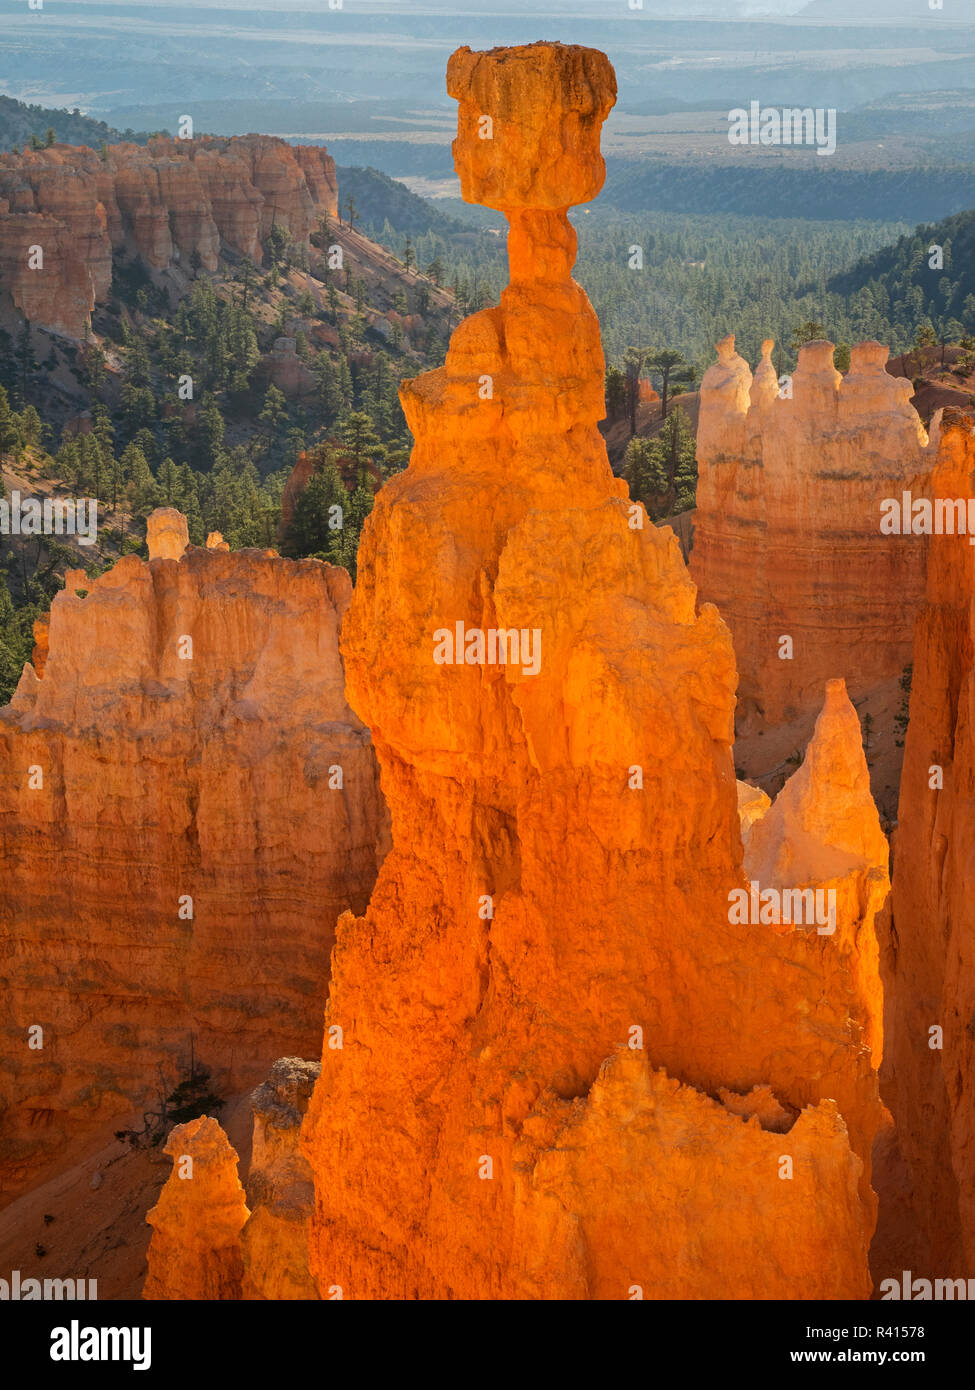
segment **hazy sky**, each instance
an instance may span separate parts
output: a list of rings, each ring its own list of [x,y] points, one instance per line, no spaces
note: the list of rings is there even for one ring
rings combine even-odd
[[[846,23],[871,20],[941,22],[949,25],[975,22],[975,0],[943,0],[943,10],[932,12],[927,0],[643,0],[639,8],[646,17],[689,19],[805,18]],[[515,14],[522,16],[568,14],[595,17],[628,10],[631,0],[342,0],[342,8],[352,13],[454,13],[485,17]],[[312,13],[328,12],[328,0],[164,0],[163,8],[191,8],[196,10],[281,11]],[[57,8],[64,14],[75,8],[96,11],[110,8],[158,10],[160,0],[57,0]]]
[[[629,9],[629,0],[343,0],[343,9],[352,11],[413,12],[444,11],[488,16],[511,11],[524,15],[587,12],[593,15]],[[730,19],[757,15],[786,16],[800,13],[812,0],[643,0],[639,8],[649,16],[688,18],[695,16]],[[192,8],[201,10],[214,9],[265,11],[279,10],[311,13],[328,10],[328,0],[192,0]],[[158,0],[95,0],[96,7],[117,6],[125,8],[158,8]],[[91,8],[91,0],[58,0],[58,8],[65,9],[75,5]],[[846,0],[846,8],[851,11],[860,3],[874,3],[874,0]]]

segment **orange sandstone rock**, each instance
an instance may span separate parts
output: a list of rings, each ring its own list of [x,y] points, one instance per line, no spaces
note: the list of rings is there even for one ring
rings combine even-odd
[[[913,675],[896,838],[890,942],[885,953],[887,998],[884,1094],[895,1119],[899,1145],[910,1171],[913,1203],[929,1265],[917,1273],[933,1279],[975,1274],[975,916],[971,895],[971,868],[975,855],[975,550],[967,535],[934,534],[929,542],[926,592],[915,630]],[[972,503],[975,462],[975,420],[951,408],[943,414],[941,446],[931,480],[933,498]],[[900,1278],[900,1269],[883,1272]]]
[[[240,1298],[243,1269],[240,1234],[249,1214],[237,1171],[238,1157],[217,1119],[205,1116],[174,1128],[164,1150],[175,1162],[157,1203],[145,1218],[154,1229],[148,1249],[148,1271],[143,1292],[145,1300],[232,1300]]]
[[[338,213],[334,163],[323,147],[293,147],[274,137],[250,135],[226,138],[203,136],[189,141],[157,136],[144,146],[124,144],[109,147],[104,159],[94,149],[60,145],[20,154],[0,153],[0,279],[14,306],[36,325],[74,338],[81,337],[93,306],[106,298],[111,288],[113,251],[138,256],[154,271],[162,271],[197,254],[204,269],[215,270],[221,243],[261,264],[261,243],[274,223],[284,228],[292,240],[306,243],[320,216]],[[43,253],[42,265],[35,263],[37,246]]]
[[[314,1204],[314,1189],[311,1170],[298,1145],[299,1133],[320,1065],[297,1058],[285,1058],[275,1061],[268,1080],[253,1092],[254,1128],[251,1162],[246,1184],[250,1215],[242,1234],[244,1270],[242,1297],[249,1300],[316,1300],[319,1294],[308,1268],[309,1227]]]
[[[804,929],[731,921],[729,896],[745,884],[731,746],[736,674],[729,633],[712,605],[698,603],[673,533],[653,527],[611,471],[597,424],[603,410],[603,359],[595,314],[570,273],[576,239],[564,209],[600,187],[599,127],[616,91],[603,55],[550,43],[452,58],[447,85],[461,105],[455,155],[464,193],[507,211],[511,278],[498,306],[467,318],[454,333],[444,368],[403,383],[400,396],[416,442],[409,468],[380,490],[360,544],[357,588],[342,633],[350,702],[372,729],[395,839],[364,916],[339,921],[321,1072],[301,1136],[317,1189],[309,1258],[320,1292],[340,1287],[345,1298],[628,1297],[637,1283],[648,1297],[866,1297],[873,1210],[868,1161],[878,1114],[876,1078],[865,1036],[877,988],[830,939]],[[479,117],[490,116],[494,139],[479,140]]]
[[[160,508],[153,511],[147,519],[147,544],[150,560],[161,559],[180,560],[189,545],[187,518],[175,508]]]
[[[761,789],[739,780],[737,784],[737,800],[742,842],[746,852],[752,827],[764,816],[771,804],[771,798]]]
[[[691,570],[703,597],[716,603],[733,636],[739,673],[739,732],[803,717],[810,728],[827,679],[843,677],[855,699],[881,680],[899,675],[911,660],[912,625],[923,587],[923,549],[914,538],[881,533],[881,499],[924,490],[935,447],[910,403],[911,383],[886,373],[887,348],[866,342],[852,348],[850,371],[842,377],[833,364],[833,344],[813,341],[802,347],[791,385],[781,394],[768,339],[754,376],[729,337],[717,345],[719,361],[703,376],[697,448],[699,471]],[[782,638],[791,638],[791,657],[784,653]]]
[[[77,593],[88,590],[89,580],[87,572],[81,568],[69,568],[65,570],[64,581],[64,588],[66,592]]]
[[[794,1118],[772,1102],[769,1114],[730,1095],[724,1105],[650,1067],[645,1055],[623,1049],[603,1065],[584,1103],[548,1096],[527,1121],[515,1148],[512,1187],[514,1260],[523,1270],[519,1291],[521,1297],[550,1297],[556,1269],[565,1297],[662,1299],[767,1299],[773,1289],[783,1298],[830,1298],[839,1287],[863,1297],[869,1282],[850,1283],[850,1250],[837,1245],[828,1232],[854,1233],[859,1223],[858,1168],[834,1103],[826,1101]],[[649,1205],[658,1217],[651,1235],[642,1216]]]
[[[814,923],[815,935],[825,937],[824,959],[856,981],[855,1023],[871,1053],[873,1068],[879,1068],[883,1047],[883,998],[880,980],[876,920],[890,893],[889,850],[870,791],[869,773],[862,744],[859,720],[840,679],[827,682],[825,703],[801,768],[789,779],[767,812],[751,826],[745,854],[745,876],[763,888],[790,895],[789,904],[801,910],[805,924]],[[843,988],[834,974],[833,988]]]
[[[49,641],[49,618],[47,614],[33,621],[32,630],[34,642],[31,661],[38,678],[42,678],[47,658]]]
[[[346,703],[337,635],[352,593],[348,573],[317,561],[288,561],[263,551],[188,548],[177,561],[186,520],[157,512],[150,528],[151,561],[128,556],[86,586],[84,599],[68,589],[53,600],[43,678],[28,664],[11,704],[0,711],[0,829],[4,882],[0,905],[0,1050],[7,1064],[0,1078],[0,1192],[4,1201],[157,1102],[160,1072],[171,1090],[194,1051],[220,1094],[259,1084],[275,1057],[318,1052],[322,1036],[321,1009],[337,915],[348,907],[363,911],[386,845],[386,818],[368,732]]]

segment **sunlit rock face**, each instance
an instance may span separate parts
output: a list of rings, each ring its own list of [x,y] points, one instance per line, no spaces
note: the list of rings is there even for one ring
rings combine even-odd
[[[168,508],[149,518],[149,563],[128,555],[102,576],[56,596],[42,637],[43,675],[27,665],[12,703],[0,712],[0,836],[4,885],[0,906],[0,1190],[5,1200],[78,1153],[90,1138],[160,1105],[159,1085],[176,1086],[192,1059],[210,1068],[218,1094],[258,1085],[279,1055],[318,1055],[335,919],[346,909],[364,910],[387,842],[387,820],[368,732],[346,703],[338,631],[352,594],[348,573],[319,561],[286,561],[271,551],[186,548],[186,518]]]
[[[261,264],[262,244],[273,224],[282,227],[293,241],[306,241],[321,215],[337,215],[337,189],[334,162],[322,146],[294,147],[275,137],[249,135],[239,137],[153,138],[145,145],[119,144],[100,153],[87,147],[61,145],[18,153],[0,153],[0,281],[14,305],[33,325],[79,339],[95,304],[105,300],[111,289],[113,251],[138,257],[150,270],[160,271],[198,257],[203,269],[216,270],[221,243]]]
[[[926,592],[916,625],[913,676],[896,839],[890,940],[885,952],[888,1038],[883,1091],[894,1116],[900,1147],[910,1169],[912,1198],[928,1268],[915,1271],[929,1278],[957,1277],[975,1270],[975,937],[971,884],[975,849],[975,549],[967,535],[934,534],[929,544]],[[941,445],[932,478],[932,496],[967,503],[974,497],[975,419],[952,408],[944,413]]]
[[[781,386],[772,363],[773,341],[767,340],[754,376],[730,337],[717,345],[718,360],[703,376],[697,450],[699,472],[691,571],[703,597],[715,603],[732,632],[739,673],[739,731],[805,717],[810,729],[827,679],[844,678],[854,699],[887,678],[898,676],[910,662],[913,622],[924,584],[924,546],[914,537],[882,533],[882,499],[926,492],[934,448],[911,402],[912,383],[886,373],[887,349],[876,342],[861,343],[852,349],[850,370],[842,377],[833,364],[834,345],[818,340],[801,347],[795,375]]]
[[[700,605],[673,534],[653,527],[612,474],[600,433],[604,364],[596,315],[570,273],[576,245],[566,208],[596,195],[603,177],[598,131],[616,96],[613,70],[600,52],[544,43],[452,57],[446,82],[461,111],[454,153],[464,195],[508,214],[510,279],[499,306],[467,318],[454,333],[444,368],[403,384],[401,397],[416,443],[409,468],[382,488],[362,536],[356,590],[341,634],[350,703],[371,730],[393,819],[393,841],[365,915],[340,919],[319,1077],[301,1136],[317,1189],[309,1260],[322,1297],[393,1298],[866,1297],[871,1287],[865,1258],[875,1215],[868,1160],[879,1107],[869,1039],[880,1007],[871,914],[883,892],[882,837],[856,758],[846,696],[832,692],[809,772],[781,809],[744,792],[753,835],[770,816],[807,836],[796,857],[815,883],[845,886],[831,934],[812,924],[732,920],[731,894],[747,894],[732,751],[736,675],[730,633],[711,604]],[[792,884],[783,856],[768,854],[771,875]],[[840,791],[834,820],[822,803]]]
[[[204,1116],[173,1128],[164,1151],[173,1157],[173,1168],[147,1221],[154,1228],[148,1250],[148,1272],[143,1291],[144,1300],[239,1300],[243,1274],[241,1231],[249,1215],[238,1172],[238,1156],[216,1118]]]
[[[147,519],[147,546],[150,560],[157,559],[181,560],[189,544],[189,539],[187,518],[176,508],[157,508]]]

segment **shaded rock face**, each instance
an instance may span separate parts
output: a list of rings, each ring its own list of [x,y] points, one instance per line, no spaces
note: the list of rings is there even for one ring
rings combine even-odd
[[[261,264],[261,244],[275,224],[284,228],[292,241],[307,241],[321,214],[337,215],[337,190],[334,163],[323,147],[293,147],[272,136],[203,137],[193,140],[154,138],[145,147],[127,144],[109,147],[104,159],[90,148],[59,145],[42,150],[0,154],[0,279],[14,306],[35,325],[76,339],[82,335],[93,306],[107,297],[111,288],[113,251],[126,250],[157,272],[197,254],[204,269],[215,270],[221,243]],[[43,265],[31,266],[32,246],[43,250]]]
[[[316,1300],[319,1293],[308,1269],[308,1235],[314,1203],[314,1190],[311,1169],[299,1149],[299,1132],[321,1065],[298,1058],[282,1058],[275,1062],[268,1079],[251,1096],[254,1115],[253,1147],[246,1191],[251,1213],[242,1234],[244,1270],[242,1297],[249,1300]]]
[[[972,865],[975,860],[975,633],[972,604],[975,597],[975,549],[966,535],[935,535],[929,542],[926,593],[916,623],[913,680],[900,795],[892,902],[892,928],[885,956],[887,997],[884,1093],[895,1120],[900,1148],[910,1170],[912,1197],[929,1267],[918,1271],[931,1278],[957,1277],[975,1269],[975,954],[975,917],[971,894]],[[951,408],[943,415],[941,444],[932,478],[932,496],[941,499],[971,499],[975,454],[975,419]],[[899,1278],[900,1269],[883,1272]]]
[[[0,1076],[0,1177],[5,1200],[69,1157],[110,1120],[157,1106],[162,1083],[171,1090],[189,1064],[191,1044],[218,1094],[257,1085],[276,1056],[318,1052],[335,921],[344,909],[364,910],[385,848],[387,822],[368,732],[346,703],[337,635],[352,594],[347,572],[316,561],[286,561],[271,551],[188,548],[178,560],[186,519],[166,511],[150,519],[150,562],[129,556],[87,586],[87,598],[65,591],[52,603],[42,680],[28,664],[14,698],[0,713],[0,830],[4,875],[0,915],[0,1025],[6,1069]],[[43,1027],[42,1047],[31,1047],[29,1029]]]
[[[173,1169],[146,1221],[154,1228],[148,1250],[148,1271],[143,1293],[145,1300],[231,1300],[240,1299],[243,1270],[240,1233],[249,1215],[238,1173],[238,1156],[217,1120],[205,1116],[173,1128],[164,1151],[174,1159]]]
[[[317,378],[297,354],[295,338],[279,338],[275,342],[272,350],[266,354],[262,362],[262,370],[268,382],[278,388],[289,400],[310,396],[317,388]]]
[[[854,699],[879,682],[899,675],[911,661],[912,628],[924,583],[924,552],[916,537],[882,534],[881,500],[909,490],[925,494],[934,451],[911,403],[911,383],[886,373],[887,349],[870,341],[852,348],[850,370],[844,377],[833,367],[833,344],[813,341],[801,348],[789,398],[782,398],[768,340],[754,376],[729,337],[717,346],[719,361],[703,376],[697,450],[699,470],[691,571],[703,597],[715,603],[732,632],[739,673],[739,732],[806,716],[810,728],[827,679],[844,678]],[[782,637],[791,638],[791,657],[783,654]]]
[[[875,970],[851,963],[876,899],[869,884],[882,844],[857,738],[838,756],[816,756],[799,800],[812,846],[831,844],[832,771],[857,765],[857,787],[843,789],[843,815],[863,817],[863,836],[837,866],[808,853],[809,872],[851,881],[831,936],[808,926],[732,923],[728,896],[745,885],[731,744],[736,676],[730,634],[711,604],[700,607],[673,533],[653,527],[613,475],[596,425],[603,412],[603,359],[595,314],[570,272],[576,246],[566,207],[595,196],[603,177],[598,131],[615,97],[614,73],[601,53],[547,43],[480,54],[461,49],[448,65],[448,90],[461,106],[455,156],[464,196],[507,212],[511,279],[498,307],[471,316],[454,333],[444,368],[403,384],[400,397],[416,442],[409,468],[382,488],[362,536],[356,589],[342,635],[350,702],[372,730],[394,834],[366,915],[339,921],[320,1075],[301,1135],[317,1188],[309,1261],[322,1296],[595,1298],[662,1297],[865,1297],[871,1287],[865,1257],[875,1216],[868,1162],[879,1106],[868,1040],[880,999]],[[830,709],[824,739],[850,738],[856,715]],[[746,793],[752,821],[775,811]],[[519,632],[518,660],[506,640],[496,632]],[[450,652],[460,622],[468,635]]]

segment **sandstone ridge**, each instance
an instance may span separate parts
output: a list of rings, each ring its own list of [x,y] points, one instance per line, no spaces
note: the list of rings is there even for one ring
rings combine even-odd
[[[754,376],[729,337],[717,345],[718,359],[702,379],[697,450],[699,471],[691,570],[704,598],[716,603],[733,636],[740,679],[738,725],[740,734],[795,720],[802,742],[808,735],[826,680],[844,678],[855,702],[878,683],[901,674],[911,661],[912,624],[923,591],[925,550],[916,537],[883,534],[881,500],[908,490],[924,495],[937,445],[937,416],[930,439],[910,401],[912,384],[885,371],[888,349],[873,341],[853,346],[849,371],[844,376],[833,366],[834,344],[818,340],[803,345],[792,380],[780,384],[772,362],[773,340],[766,341]]]
[[[306,243],[320,216],[338,213],[334,162],[322,146],[292,146],[272,136],[224,137],[203,136],[190,140],[154,137],[144,146],[123,144],[107,147],[102,154],[86,147],[62,146],[0,154],[0,280],[14,307],[37,327],[77,339],[82,336],[94,306],[109,296],[114,254],[137,256],[154,273],[196,259],[205,270],[216,270],[221,245],[262,264],[262,242],[276,224],[294,241]]]
[[[926,588],[916,621],[913,679],[900,794],[890,930],[884,954],[888,1003],[886,1013],[888,1063],[884,1073],[884,1094],[894,1116],[899,1144],[910,1174],[910,1190],[922,1243],[917,1254],[928,1277],[954,1276],[975,1270],[975,1103],[975,919],[971,898],[971,867],[975,853],[975,695],[975,550],[968,535],[934,535],[929,544]],[[941,443],[932,478],[933,496],[972,504],[975,494],[975,417],[949,407],[943,417]],[[882,1273],[900,1278],[900,1267]]]

